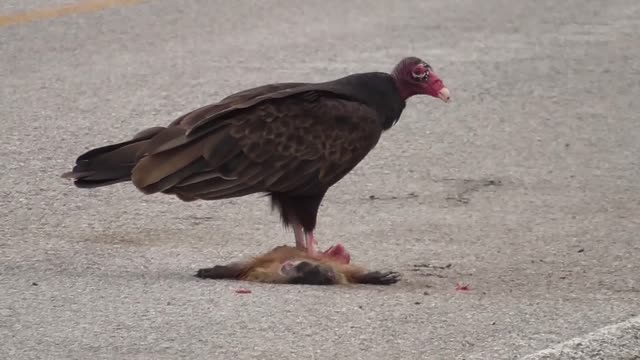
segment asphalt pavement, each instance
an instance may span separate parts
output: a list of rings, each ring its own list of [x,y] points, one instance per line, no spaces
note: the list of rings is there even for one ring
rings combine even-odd
[[[634,0],[588,1],[425,0],[389,1],[216,1],[200,0],[98,1],[98,5],[72,1],[10,0],[0,4],[0,334],[0,359],[519,359],[640,359],[640,66],[640,3]],[[283,229],[265,197],[253,196],[216,202],[183,203],[167,195],[144,196],[129,183],[93,190],[79,190],[58,175],[69,170],[78,154],[94,147],[124,140],[145,127],[168,124],[179,115],[248,87],[279,81],[323,81],[361,71],[389,71],[402,56],[415,55],[428,61],[452,92],[449,105],[429,97],[412,98],[398,124],[387,133],[366,160],[329,192],[320,211],[317,235],[323,249],[339,241],[351,251],[354,261],[375,269],[401,271],[403,280],[390,287],[363,286],[345,287],[275,286],[223,281],[203,281],[192,276],[197,269],[254,255],[281,244],[293,244],[293,235]],[[239,288],[250,288],[250,294],[237,294]]]

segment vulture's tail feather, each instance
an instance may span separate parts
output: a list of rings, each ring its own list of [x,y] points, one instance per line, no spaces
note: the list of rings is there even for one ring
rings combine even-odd
[[[74,185],[80,188],[95,188],[114,184],[131,180],[131,173],[141,155],[143,150],[153,136],[164,128],[152,128],[144,131],[135,136],[132,140],[96,148],[89,151],[78,157],[72,171],[62,174],[63,178],[74,179]]]

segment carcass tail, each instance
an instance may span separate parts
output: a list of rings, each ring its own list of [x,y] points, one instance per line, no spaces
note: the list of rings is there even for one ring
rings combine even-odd
[[[155,127],[143,131],[137,134],[132,140],[93,149],[78,157],[72,171],[62,174],[62,178],[74,179],[74,185],[80,188],[95,188],[131,180],[131,173],[141,155],[145,147],[157,133],[164,129],[163,127]]]

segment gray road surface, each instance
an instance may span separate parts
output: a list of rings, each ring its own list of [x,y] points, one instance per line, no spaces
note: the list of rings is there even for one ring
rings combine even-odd
[[[8,359],[172,359],[515,359],[640,315],[640,4],[636,0],[587,1],[426,0],[416,1],[265,1],[151,0],[139,4],[0,27],[0,119],[2,126],[0,160],[0,357]],[[376,268],[402,271],[405,280],[392,287],[327,288],[295,286],[262,286],[229,282],[200,281],[192,276],[196,269],[255,254],[294,239],[283,230],[265,199],[257,196],[213,203],[183,203],[170,196],[144,196],[127,183],[92,191],[78,190],[58,176],[86,149],[125,139],[144,127],[168,123],[183,113],[244,88],[277,81],[321,81],[360,71],[387,71],[406,54],[427,58],[452,91],[453,102],[447,105],[430,98],[412,98],[403,117],[359,167],[330,191],[320,212],[318,235],[323,248],[340,241],[351,250],[355,261]],[[1,9],[5,15],[69,2],[9,1]],[[455,291],[456,282],[470,283],[472,292]],[[252,294],[235,294],[238,287],[250,287]],[[616,359],[620,355],[594,355],[586,358]]]

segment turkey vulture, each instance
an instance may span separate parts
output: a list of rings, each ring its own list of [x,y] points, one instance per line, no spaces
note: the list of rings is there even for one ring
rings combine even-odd
[[[449,102],[449,91],[428,63],[416,57],[408,57],[401,60],[390,73],[372,72],[353,74],[332,81],[317,83],[274,83],[235,93],[219,101],[184,114],[165,127],[154,127],[141,131],[130,140],[93,149],[78,157],[72,170],[61,176],[72,179],[78,188],[94,188],[128,181],[145,194],[160,193],[173,194],[183,201],[227,199],[261,192],[270,196],[272,207],[278,210],[285,227],[292,226],[297,247],[305,250],[311,255],[318,256],[313,232],[320,203],[328,189],[346,175],[374,148],[382,133],[397,122],[409,97],[416,95],[429,95]],[[342,246],[329,249],[330,255],[348,262],[349,258]]]

